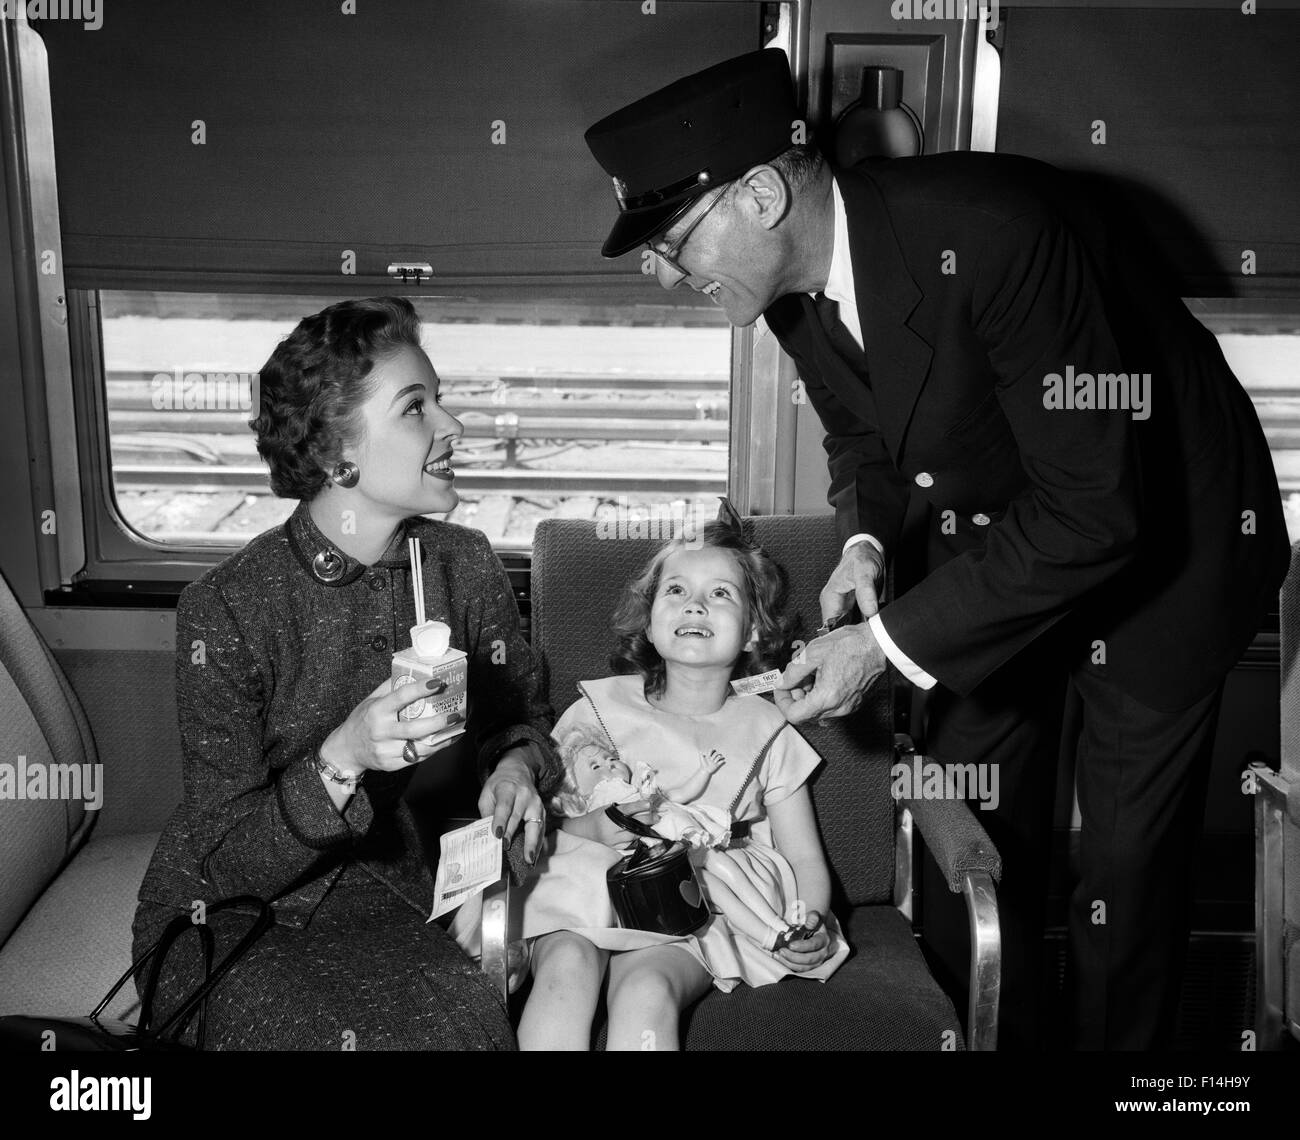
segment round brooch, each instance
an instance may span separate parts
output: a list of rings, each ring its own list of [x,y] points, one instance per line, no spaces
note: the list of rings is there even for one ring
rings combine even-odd
[[[341,578],[345,569],[345,564],[343,558],[333,550],[323,550],[315,556],[312,563],[312,570],[316,577],[323,582],[330,583],[334,582]]]

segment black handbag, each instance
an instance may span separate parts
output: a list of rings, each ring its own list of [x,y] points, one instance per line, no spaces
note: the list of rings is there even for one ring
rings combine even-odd
[[[684,936],[698,929],[711,917],[691,864],[689,847],[680,841],[668,843],[649,826],[610,805],[605,813],[615,824],[637,836],[659,841],[655,848],[638,839],[635,849],[606,872],[610,899],[621,926],[675,936]]]
[[[251,926],[238,943],[213,968],[214,936],[206,923],[195,924],[188,914],[179,915],[168,924],[160,938],[122,975],[87,1018],[20,1016],[0,1017],[0,1051],[48,1050],[83,1052],[154,1051],[180,1051],[192,1048],[180,1040],[194,1014],[198,1015],[194,1049],[205,1048],[206,998],[275,920],[269,904],[250,894],[220,900],[205,907],[207,914],[242,906],[257,911]],[[159,1027],[152,1027],[155,996],[166,956],[176,941],[189,930],[197,930],[203,954],[205,979]],[[142,993],[138,1026],[100,1015],[127,981],[137,976],[146,966],[150,967]]]

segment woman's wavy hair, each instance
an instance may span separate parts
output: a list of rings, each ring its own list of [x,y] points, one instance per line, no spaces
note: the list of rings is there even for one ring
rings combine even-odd
[[[331,469],[338,463],[344,446],[355,441],[360,428],[358,410],[375,388],[369,378],[375,364],[404,347],[420,348],[420,321],[410,301],[398,296],[383,296],[340,302],[302,320],[278,346],[260,372],[260,412],[248,425],[257,433],[257,452],[269,466],[271,488],[278,497],[312,500],[326,484]]]
[[[754,650],[742,652],[733,668],[732,679],[766,671],[779,665],[789,645],[792,621],[786,610],[789,586],[785,570],[763,550],[725,523],[706,523],[702,530],[702,546],[730,552],[741,570],[746,604],[746,625],[755,625],[757,634]],[[680,537],[673,539],[656,552],[639,576],[628,585],[611,622],[618,643],[609,660],[613,672],[622,674],[641,673],[646,697],[662,694],[667,680],[664,661],[647,636],[652,607],[659,588],[663,567],[668,557],[679,550],[697,548],[697,543]]]

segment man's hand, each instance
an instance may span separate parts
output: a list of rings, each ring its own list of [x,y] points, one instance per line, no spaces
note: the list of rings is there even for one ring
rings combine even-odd
[[[857,708],[866,692],[887,667],[887,657],[866,622],[843,627],[808,644],[802,654],[803,661],[788,665],[774,693],[776,705],[791,723],[797,724],[821,718],[847,715]],[[809,688],[807,680],[815,675],[815,683]]]
[[[885,565],[883,556],[873,543],[864,540],[856,543],[846,551],[819,595],[819,602],[824,625],[848,613],[855,601],[864,622],[879,611],[879,592],[884,581]]]

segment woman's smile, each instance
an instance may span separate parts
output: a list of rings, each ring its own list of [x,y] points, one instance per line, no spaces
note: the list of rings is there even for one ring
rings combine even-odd
[[[451,465],[452,448],[448,448],[435,458],[430,460],[424,465],[423,469],[426,474],[449,482],[454,479],[454,471]]]

